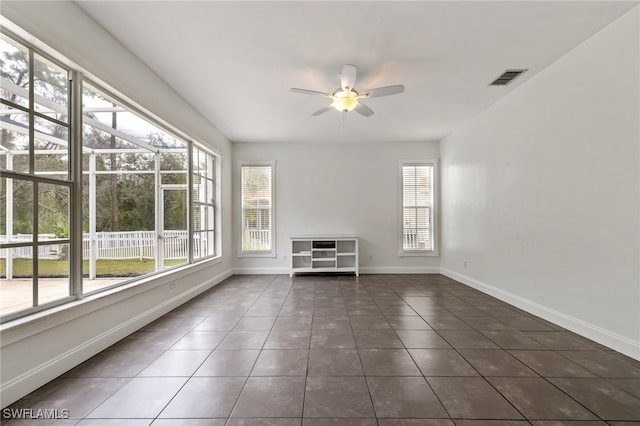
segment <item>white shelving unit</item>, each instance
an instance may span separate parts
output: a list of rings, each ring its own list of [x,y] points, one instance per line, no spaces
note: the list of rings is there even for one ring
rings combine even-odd
[[[352,272],[359,277],[358,246],[358,238],[354,237],[291,237],[291,263],[290,278],[296,273],[313,273],[334,272],[345,273]]]

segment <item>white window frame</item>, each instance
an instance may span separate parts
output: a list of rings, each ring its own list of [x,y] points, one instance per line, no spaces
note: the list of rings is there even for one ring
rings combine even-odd
[[[221,188],[220,181],[221,157],[206,147],[202,144],[191,141],[189,145],[189,161],[188,172],[189,178],[188,182],[190,203],[189,204],[189,236],[191,243],[189,247],[190,253],[189,259],[194,263],[221,256],[221,235],[219,231],[221,223],[219,206],[221,198],[220,196]],[[212,188],[213,198],[208,201],[193,202],[193,195],[194,186],[193,177],[195,173],[193,155],[195,150],[202,152],[205,156],[209,157],[212,164],[213,172],[212,176],[205,175],[206,179],[213,184]],[[213,253],[196,257],[194,252],[195,246],[194,240],[196,234],[206,233],[207,232],[213,232],[213,240],[212,245]],[[208,229],[202,230],[196,230],[193,228],[194,222],[194,217],[197,208],[204,208],[207,212],[206,214],[213,216],[213,220]]]
[[[399,190],[398,213],[398,225],[399,257],[410,257],[414,256],[433,257],[438,257],[438,253],[439,207],[439,168],[437,159],[428,159],[426,160],[400,160],[398,170],[399,182],[398,186]],[[404,196],[403,189],[404,185],[403,170],[407,166],[429,166],[433,167],[432,196],[431,218],[432,249],[417,250],[408,250],[404,248],[404,227],[403,223],[404,207]]]
[[[238,172],[238,178],[239,186],[238,190],[239,196],[239,235],[237,240],[239,244],[238,253],[238,257],[268,257],[273,258],[277,257],[276,246],[276,195],[275,191],[276,187],[276,160],[268,160],[266,161],[239,161]],[[242,171],[244,167],[253,167],[262,167],[267,166],[271,168],[271,216],[270,220],[271,242],[271,246],[270,250],[254,250],[250,251],[244,249],[244,237],[245,233],[244,224],[244,208]]]
[[[60,243],[69,245],[69,295],[35,306],[6,314],[0,313],[0,323],[5,323],[30,316],[35,313],[43,312],[43,319],[50,308],[71,309],[70,302],[75,302],[88,296],[100,297],[120,291],[128,291],[133,285],[147,285],[154,277],[162,277],[180,268],[194,267],[197,263],[210,265],[222,263],[222,206],[221,202],[222,158],[220,151],[200,140],[197,141],[105,83],[100,83],[96,77],[85,72],[81,67],[62,55],[36,40],[28,33],[6,20],[0,32],[33,53],[62,68],[70,73],[71,95],[69,99],[69,162],[68,179],[52,179],[32,173],[17,172],[9,168],[1,171],[2,178],[17,179],[69,188],[71,200],[69,204],[68,238],[45,241],[40,241],[12,244],[2,244],[3,248],[9,248],[25,246],[53,246]],[[82,123],[83,119],[82,96],[84,82],[89,84],[145,120],[186,143],[188,152],[195,143],[203,151],[213,156],[216,188],[214,208],[215,213],[214,235],[215,241],[214,254],[204,257],[193,259],[191,246],[187,262],[173,267],[155,271],[94,290],[88,290],[83,283],[82,213],[83,147]],[[191,226],[192,194],[191,175],[194,167],[189,160],[186,171],[188,177],[188,227],[189,241],[193,240]],[[32,288],[32,298],[37,299],[37,293],[38,273],[33,275]],[[19,109],[36,116],[41,113],[31,113],[33,101],[30,106]],[[30,163],[32,166],[36,158],[30,152]],[[36,133],[31,130],[29,138],[33,139]],[[60,174],[59,170],[47,173]]]

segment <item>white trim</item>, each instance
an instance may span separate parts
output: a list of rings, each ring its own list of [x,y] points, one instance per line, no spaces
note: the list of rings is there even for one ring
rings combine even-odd
[[[73,89],[66,108],[55,105],[48,101],[42,101],[56,111],[65,113],[72,112],[76,115],[67,123],[71,139],[67,143],[71,148],[67,151],[72,161],[81,161],[81,151],[73,152],[73,147],[78,145],[70,142],[78,142],[82,127],[82,121],[89,120],[91,125],[128,141],[148,151],[158,154],[161,150],[132,136],[113,129],[108,129],[95,120],[91,120],[83,115],[82,102],[82,88],[89,84],[92,90],[96,90],[102,95],[120,105],[122,111],[127,111],[166,134],[185,144],[181,151],[192,151],[194,143],[202,151],[214,158],[217,171],[222,167],[222,157],[220,151],[206,143],[191,137],[116,90],[110,85],[104,83],[73,62],[4,17],[0,15],[0,21],[5,28],[2,32],[3,35],[67,72],[71,81],[69,90]],[[74,310],[84,297],[79,271],[82,263],[81,246],[81,233],[73,232],[70,241],[79,242],[70,260],[76,267],[71,276],[72,294],[76,294],[78,298],[60,300],[60,308],[48,308],[53,304],[48,304],[8,314],[2,317],[3,324],[22,324],[14,321],[25,317],[29,323],[38,317],[31,314],[43,314],[60,312],[69,304]],[[78,193],[77,182],[82,181],[76,177],[73,182],[61,180],[51,181],[56,185],[69,186],[71,196]],[[82,228],[72,214],[68,226],[75,231]],[[222,240],[221,223],[213,229],[216,240]],[[185,170],[179,171],[189,174],[193,171],[193,165],[190,161]],[[157,275],[152,276],[151,280],[163,275],[161,267],[156,269]],[[71,168],[81,175],[87,171],[79,167]],[[189,211],[193,209],[192,197],[187,197]],[[217,195],[221,186],[221,180],[215,180]],[[146,281],[146,277],[132,282],[132,286]],[[163,205],[156,196],[155,207]],[[161,193],[160,185],[156,185],[156,195]],[[214,259],[221,254],[217,252],[209,258]],[[162,209],[156,207],[156,219],[159,213]],[[156,228],[160,226],[161,220],[156,220]],[[32,116],[32,111],[23,111]],[[87,300],[95,293],[90,292]],[[191,227],[191,215],[188,220]],[[1,328],[4,337],[5,329]],[[80,145],[77,150],[84,149]],[[160,175],[156,169],[156,177]],[[216,207],[221,205],[216,201]],[[74,212],[78,210],[75,205]]]
[[[212,278],[152,308],[147,310],[50,360],[41,364],[3,384],[0,390],[0,400],[3,406],[7,406],[130,334],[234,274],[287,274],[289,269],[284,267],[272,268],[247,268],[242,267],[224,271]],[[636,359],[640,360],[640,342],[628,338],[513,294],[447,268],[429,267],[365,267],[360,270],[367,274],[442,274],[446,276],[526,311]],[[2,345],[6,345],[21,340],[14,335],[7,342],[3,331]],[[29,334],[33,335],[41,331],[28,328]],[[132,291],[141,292],[141,286],[136,286]],[[76,319],[79,315],[75,315],[67,320]],[[166,284],[166,280],[161,280],[162,284]],[[53,327],[61,322],[54,322]],[[52,319],[60,317],[56,314]],[[127,292],[119,291],[121,295]],[[170,278],[175,280],[175,275]]]
[[[426,159],[424,160],[398,160],[398,213],[397,224],[398,228],[397,232],[398,244],[398,257],[438,257],[439,253],[438,249],[439,243],[439,212],[440,208],[439,189],[439,159]],[[433,180],[432,184],[433,198],[433,203],[431,208],[432,216],[431,232],[433,243],[433,250],[416,250],[408,251],[403,249],[403,225],[402,221],[403,215],[403,167],[408,165],[429,165],[433,166]]]
[[[203,292],[216,285],[232,275],[231,271],[227,270],[208,280],[147,310],[79,345],[46,362],[39,365],[2,384],[0,388],[0,399],[3,407],[7,406],[31,392],[112,345]]]
[[[287,275],[288,278],[290,270],[288,267],[234,267],[233,270],[233,274],[244,275]]]
[[[277,255],[274,249],[273,251],[265,252],[260,251],[252,252],[242,252],[240,251],[237,255],[238,258],[277,258]],[[242,241],[240,236],[240,245],[242,245]]]
[[[239,185],[238,192],[240,195],[238,198],[238,211],[240,215],[238,231],[238,243],[237,258],[277,258],[276,241],[277,241],[276,226],[276,160],[263,160],[259,161],[243,160],[238,160],[238,179]],[[270,223],[271,229],[271,250],[267,251],[244,252],[243,247],[243,239],[244,231],[242,199],[242,166],[271,166],[271,219]]]
[[[171,282],[184,279],[193,274],[221,263],[222,259],[219,256],[158,274],[100,291],[96,291],[79,300],[67,303],[4,323],[0,327],[1,338],[0,343],[0,348],[43,332],[47,330],[96,311],[118,303]]]
[[[360,267],[359,269],[360,277],[363,274],[440,274],[438,267],[400,267]],[[270,275],[275,274],[288,275],[290,271],[290,268],[277,267],[237,267],[233,269],[233,274],[244,275]]]
[[[521,309],[573,332],[622,353],[640,361],[640,342],[618,334],[569,315],[498,288],[452,270],[442,267],[439,272],[446,276]]]
[[[386,267],[360,267],[360,274],[440,274],[440,268],[436,266],[432,267],[406,267],[402,266]]]
[[[402,250],[398,253],[398,257],[438,257],[439,255],[436,250],[432,251],[402,251]]]

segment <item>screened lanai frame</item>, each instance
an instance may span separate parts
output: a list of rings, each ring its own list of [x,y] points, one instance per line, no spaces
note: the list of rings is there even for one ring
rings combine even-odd
[[[95,181],[98,176],[148,175],[153,177],[154,186],[155,232],[158,242],[153,256],[156,260],[154,271],[144,277],[166,270],[162,257],[164,230],[162,220],[163,206],[160,200],[165,191],[183,191],[186,195],[186,258],[182,265],[218,256],[219,243],[216,239],[216,222],[220,222],[216,204],[219,154],[188,138],[130,103],[34,46],[2,28],[2,36],[28,51],[29,83],[27,89],[17,87],[5,79],[0,80],[1,93],[26,91],[28,106],[2,97],[0,113],[2,129],[20,133],[28,139],[28,149],[12,150],[3,146],[0,155],[4,162],[1,172],[6,200],[4,212],[6,225],[2,231],[6,237],[0,245],[0,250],[8,254],[17,249],[31,248],[31,269],[32,307],[2,315],[2,322],[49,308],[133,281],[128,279],[90,291],[83,287],[83,226],[82,209],[83,173],[90,188],[89,214],[90,218],[89,280],[96,278],[95,221]],[[33,209],[38,210],[38,186],[53,185],[67,190],[67,233],[50,239],[39,238],[38,214],[32,214],[32,235],[30,241],[9,241],[13,234],[13,198],[12,183],[17,180],[31,182]],[[181,148],[154,146],[140,138],[106,126],[88,115],[100,112],[98,108],[83,109],[83,90],[87,87],[99,92],[104,98],[119,106],[110,108],[107,112],[127,112],[182,144]],[[53,247],[67,246],[68,255],[66,296],[39,304],[39,290],[38,249]],[[35,56],[67,73],[67,105],[63,106],[34,93],[34,60]],[[97,170],[95,158],[100,155],[151,154],[154,158],[154,170]],[[123,148],[105,149],[87,147],[83,142],[83,127],[88,124],[131,145],[127,150]],[[38,170],[35,166],[39,155],[55,155],[67,158],[66,170]],[[40,133],[35,124],[38,119],[67,128],[66,139]],[[184,168],[177,170],[161,170],[159,157],[168,154],[181,154],[184,158]],[[26,171],[13,171],[11,160],[16,156],[27,156],[29,165]],[[38,150],[36,144],[37,139],[42,139],[64,149]],[[182,175],[181,184],[163,183],[163,175]],[[28,115],[28,123],[14,124],[10,118],[16,114]],[[6,278],[10,277],[12,266],[11,256],[7,254],[4,267]]]

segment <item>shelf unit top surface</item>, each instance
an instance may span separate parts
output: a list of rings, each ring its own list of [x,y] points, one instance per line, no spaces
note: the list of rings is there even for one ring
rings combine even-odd
[[[359,237],[347,236],[297,236],[293,237],[290,237],[291,240],[301,240],[326,241],[349,240],[357,240],[358,238]]]

